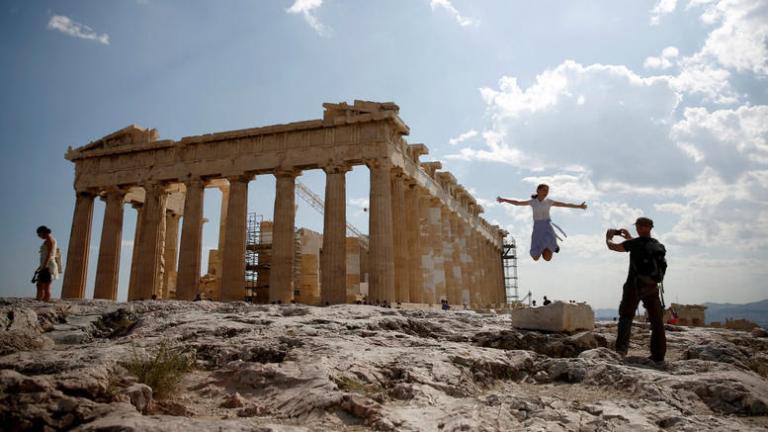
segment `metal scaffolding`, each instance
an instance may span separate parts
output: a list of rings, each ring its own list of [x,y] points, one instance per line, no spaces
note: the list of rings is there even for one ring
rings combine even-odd
[[[246,261],[245,272],[246,301],[264,303],[268,301],[268,289],[269,291],[268,279],[270,264],[269,256],[271,255],[271,238],[267,239],[262,236],[261,228],[263,220],[263,216],[255,213],[249,213],[248,218],[246,243],[245,260]]]
[[[503,245],[502,253],[501,257],[504,275],[504,285],[506,296],[506,300],[507,304],[515,303],[520,301],[518,289],[517,257],[516,242],[514,238],[510,237]]]
[[[324,203],[322,198],[300,182],[296,180],[296,194],[322,215],[324,214]],[[368,237],[347,221],[346,227],[349,234],[359,239],[362,247],[367,250],[368,248]]]

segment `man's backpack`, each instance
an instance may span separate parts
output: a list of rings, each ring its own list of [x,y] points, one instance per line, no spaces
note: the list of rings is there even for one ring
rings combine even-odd
[[[663,244],[654,239],[651,239],[635,251],[633,263],[636,273],[640,278],[649,282],[662,283],[668,266],[665,258],[666,250]]]

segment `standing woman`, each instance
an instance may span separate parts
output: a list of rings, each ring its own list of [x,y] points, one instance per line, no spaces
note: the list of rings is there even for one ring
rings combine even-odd
[[[39,226],[36,231],[38,236],[44,241],[40,248],[40,263],[36,272],[37,300],[48,302],[51,296],[51,287],[52,281],[58,278],[59,270],[56,254],[58,250],[57,243],[49,228],[45,226]]]
[[[532,208],[534,223],[531,243],[530,254],[534,261],[538,261],[542,255],[545,261],[550,261],[554,253],[559,252],[559,247],[557,241],[559,238],[555,232],[553,226],[557,227],[559,231],[565,235],[563,231],[551,222],[550,215],[550,207],[557,207],[587,209],[586,203],[576,204],[572,204],[555,201],[547,198],[549,190],[549,186],[545,184],[539,184],[536,190],[536,194],[531,196],[531,200],[521,201],[497,197],[497,201],[501,203],[507,203],[519,206],[531,206]]]

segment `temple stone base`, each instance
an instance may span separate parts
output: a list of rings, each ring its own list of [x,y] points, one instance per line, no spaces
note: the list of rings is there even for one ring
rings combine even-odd
[[[540,307],[511,310],[510,314],[512,326],[520,329],[537,330],[556,332],[572,332],[582,330],[594,330],[594,313],[589,305],[585,304],[570,304],[558,301],[549,305]]]

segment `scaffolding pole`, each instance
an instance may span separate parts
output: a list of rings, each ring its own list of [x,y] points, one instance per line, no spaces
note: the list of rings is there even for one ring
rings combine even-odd
[[[504,285],[506,296],[506,300],[507,304],[516,303],[520,301],[519,294],[517,264],[517,252],[515,239],[510,237],[509,240],[504,242],[502,252],[502,263],[504,274]]]

